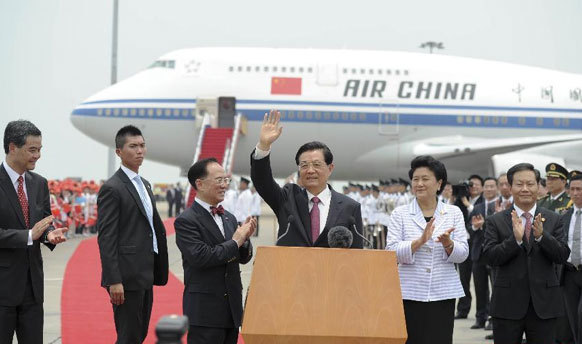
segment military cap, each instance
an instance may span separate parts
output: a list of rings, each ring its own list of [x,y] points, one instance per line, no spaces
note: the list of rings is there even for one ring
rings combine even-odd
[[[553,177],[557,177],[566,180],[568,179],[568,173],[567,169],[560,165],[556,163],[550,163],[546,166],[545,170],[546,172],[546,176]]]
[[[577,179],[581,179],[582,177],[582,172],[577,170],[572,170],[569,174],[568,179],[572,180],[572,179],[576,178]]]
[[[245,182],[246,184],[250,184],[250,180],[244,177],[241,177],[240,180],[240,182]]]

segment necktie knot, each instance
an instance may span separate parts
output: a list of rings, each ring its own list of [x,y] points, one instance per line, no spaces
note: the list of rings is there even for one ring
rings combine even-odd
[[[532,217],[532,215],[528,212],[524,212],[522,216],[525,217],[526,220],[530,220]]]
[[[19,176],[17,180],[19,183],[20,184],[24,183],[23,182],[23,177],[21,176]]]
[[[224,214],[224,209],[222,205],[217,206],[219,207],[211,206],[210,209],[213,216],[217,214],[222,215]]]
[[[320,199],[316,196],[315,196],[310,200],[315,204],[313,205],[317,205],[320,201]]]

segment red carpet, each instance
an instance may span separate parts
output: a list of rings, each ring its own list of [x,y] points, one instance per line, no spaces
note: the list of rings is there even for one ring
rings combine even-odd
[[[98,249],[97,238],[93,237],[81,242],[67,264],[62,287],[61,304],[61,336],[63,344],[91,344],[114,343],[116,338],[112,307],[105,289],[100,287],[101,267]],[[145,343],[156,343],[155,326],[161,316],[169,314],[182,314],[182,303],[183,283],[174,275],[170,271],[168,285],[161,287],[154,287],[154,301],[149,331]],[[175,233],[173,225],[174,218],[164,221],[168,237]],[[173,238],[169,238],[168,245],[175,245]],[[243,343],[240,337],[238,343]]]

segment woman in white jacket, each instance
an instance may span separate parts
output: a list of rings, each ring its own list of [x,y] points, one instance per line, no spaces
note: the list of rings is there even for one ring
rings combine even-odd
[[[408,336],[407,344],[437,343],[442,344],[452,343],[455,299],[465,295],[454,264],[463,262],[468,257],[469,251],[463,215],[458,207],[439,202],[437,196],[447,184],[447,174],[444,164],[430,156],[419,156],[412,160],[409,175],[415,197],[410,204],[400,206],[393,211],[388,227],[386,250],[396,251]]]

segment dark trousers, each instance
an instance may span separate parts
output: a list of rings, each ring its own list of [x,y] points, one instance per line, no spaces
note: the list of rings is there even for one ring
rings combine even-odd
[[[471,307],[472,297],[470,289],[470,281],[471,279],[473,262],[468,258],[462,263],[457,265],[458,270],[461,282],[465,295],[465,296],[459,299],[457,305],[457,312],[461,315],[468,315]]]
[[[451,344],[453,337],[454,319],[455,299],[438,301],[423,302],[407,300],[403,300],[405,316],[408,338],[405,344]]]
[[[150,319],[153,301],[153,289],[147,289],[149,290],[124,291],[125,300],[123,304],[119,305],[113,305],[114,319],[117,335],[117,344],[131,344],[142,343],[145,339],[147,335]]]
[[[476,302],[476,321],[480,323],[485,323],[488,318],[489,312],[490,303],[489,282],[489,270],[487,266],[483,263],[477,262],[473,262],[472,270],[474,282]]]
[[[168,217],[170,217],[170,218],[174,216],[173,213],[174,215],[174,202],[172,201],[173,202],[168,202]]]
[[[34,297],[31,280],[29,276],[26,286],[25,294],[23,300],[19,306],[4,306],[0,305],[0,344],[12,343],[14,334],[16,332],[18,343],[27,344],[43,344],[43,307],[42,303],[37,303]]]
[[[556,318],[546,319],[542,319],[538,317],[530,300],[529,306],[525,318],[518,320],[503,319],[493,317],[493,323],[494,327],[493,331],[495,344],[521,344],[524,332],[526,336],[527,344],[543,344],[554,343],[554,331]]]
[[[196,326],[190,325],[187,337],[187,344],[236,344],[238,340],[238,328],[217,328]]]
[[[572,271],[564,270],[564,284],[563,289],[564,293],[565,305],[568,322],[568,328],[570,331],[570,337],[565,337],[566,333],[562,333],[564,338],[557,337],[557,339],[561,340],[566,343],[571,342],[582,343],[582,271],[574,270]]]
[[[259,222],[260,216],[258,215],[253,215],[253,217],[255,217],[257,221],[257,223],[255,231],[253,235],[253,236],[258,237],[259,233]]]

